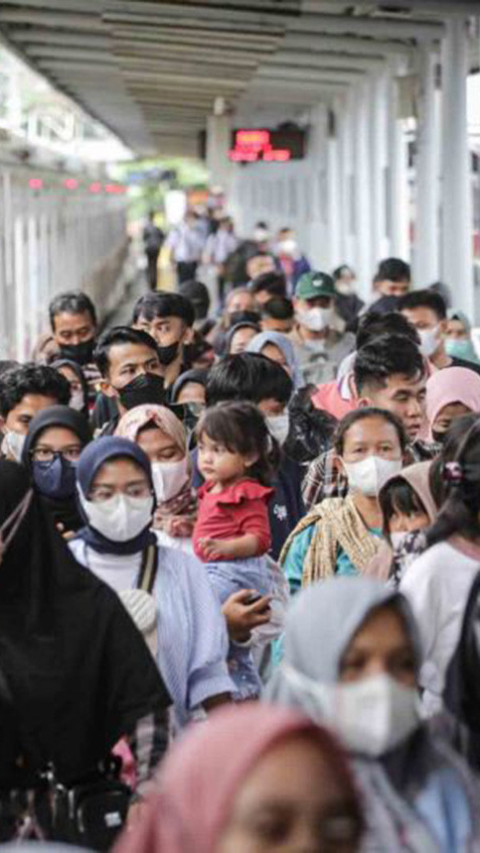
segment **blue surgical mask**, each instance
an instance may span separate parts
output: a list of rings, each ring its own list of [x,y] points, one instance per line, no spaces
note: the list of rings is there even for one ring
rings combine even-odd
[[[41,495],[55,499],[63,499],[70,498],[75,494],[76,472],[77,463],[65,460],[59,453],[51,462],[33,461],[33,478],[36,488]]]
[[[446,351],[449,356],[462,359],[476,363],[479,363],[472,343],[469,339],[452,339],[446,338],[445,345]]]

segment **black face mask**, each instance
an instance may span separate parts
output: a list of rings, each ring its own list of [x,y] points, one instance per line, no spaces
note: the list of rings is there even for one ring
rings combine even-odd
[[[432,435],[433,441],[439,444],[443,444],[444,443],[447,432],[439,432],[432,430]]]
[[[122,406],[128,410],[144,404],[150,404],[165,405],[165,395],[163,378],[153,373],[144,373],[136,377],[121,389],[117,389]]]
[[[89,364],[93,361],[93,353],[95,346],[95,339],[91,339],[78,344],[62,344],[59,348],[61,357],[73,361],[82,366]]]
[[[228,315],[230,327],[231,328],[239,323],[245,322],[254,323],[258,323],[260,320],[260,313],[253,311],[246,310],[244,311],[236,311],[229,314]]]
[[[178,354],[179,350],[180,342],[178,341],[168,346],[158,346],[157,348],[159,360],[163,366],[167,366],[171,364],[176,358]]]

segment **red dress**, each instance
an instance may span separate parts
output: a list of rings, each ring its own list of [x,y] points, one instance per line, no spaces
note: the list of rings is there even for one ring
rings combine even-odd
[[[223,540],[235,538],[247,534],[257,535],[259,542],[257,556],[267,552],[271,544],[271,537],[268,513],[268,502],[275,489],[263,486],[255,480],[245,479],[217,493],[211,493],[214,483],[206,483],[198,490],[199,510],[193,534],[193,545],[195,553],[203,562],[208,562],[203,553],[198,540],[205,538],[210,538]]]

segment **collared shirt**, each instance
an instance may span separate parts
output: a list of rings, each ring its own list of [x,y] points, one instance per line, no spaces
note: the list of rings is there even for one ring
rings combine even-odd
[[[191,263],[199,261],[201,256],[204,245],[204,238],[200,230],[183,223],[170,232],[167,238],[166,245],[172,252],[176,262]]]
[[[316,504],[321,502],[324,498],[335,497],[345,497],[348,492],[348,481],[343,469],[340,464],[334,448],[330,449],[311,462],[303,482],[302,493],[307,512]],[[405,466],[420,462],[431,460],[437,456],[441,449],[439,444],[417,440],[407,446],[404,458]]]

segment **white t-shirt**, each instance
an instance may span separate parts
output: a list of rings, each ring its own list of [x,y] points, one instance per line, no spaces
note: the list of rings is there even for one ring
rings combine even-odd
[[[447,541],[434,545],[407,567],[400,584],[400,590],[408,598],[418,623],[422,643],[423,659],[419,681],[421,687],[425,690],[423,701],[425,712],[431,715],[441,710],[446,671],[459,640],[465,608],[473,581],[480,570],[480,561],[463,553]]]

